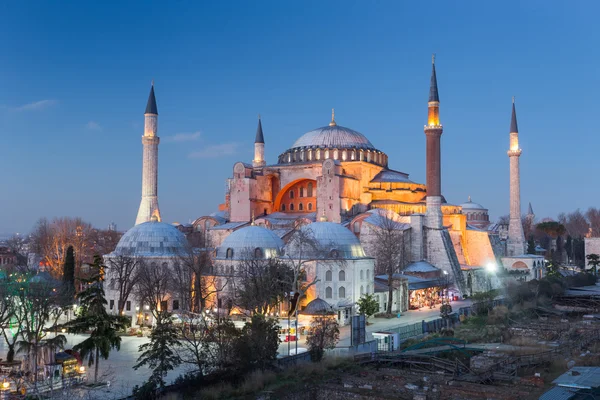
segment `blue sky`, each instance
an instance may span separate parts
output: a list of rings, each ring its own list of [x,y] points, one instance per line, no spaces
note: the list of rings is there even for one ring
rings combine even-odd
[[[598,204],[597,155],[600,143],[594,118],[598,113],[598,3],[590,1],[462,2],[344,1],[116,2],[1,2],[0,6],[0,135],[3,161],[0,232],[28,232],[39,217],[79,216],[102,228],[113,220],[123,230],[134,224],[140,198],[143,115],[151,80],[155,80],[159,115],[159,202],[165,222],[185,222],[214,211],[223,200],[225,182],[236,160],[251,161],[257,114],[263,117],[267,160],[271,163],[303,133],[328,123],[332,106],[338,123],[364,133],[376,147],[389,154],[391,168],[410,173],[412,180],[425,183],[425,125],[431,53],[436,53],[442,124],[442,192],[451,203],[462,203],[469,195],[490,209],[492,218],[508,213],[508,134],[512,95],[516,96],[520,135],[523,210],[530,200],[539,218]]]

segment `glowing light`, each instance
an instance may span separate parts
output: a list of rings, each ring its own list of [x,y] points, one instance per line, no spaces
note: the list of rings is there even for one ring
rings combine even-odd
[[[2,385],[2,386],[4,389],[8,389],[10,387],[10,383],[8,381],[4,381]]]
[[[495,272],[496,270],[496,264],[491,262],[487,264],[486,265],[486,270],[489,272]]]
[[[79,368],[79,372],[81,373],[85,373],[85,366],[80,366]]]
[[[62,333],[65,333],[66,331],[65,327],[64,329],[63,327],[61,330]]]
[[[448,275],[448,271],[444,271],[446,270],[443,271],[444,275]]]

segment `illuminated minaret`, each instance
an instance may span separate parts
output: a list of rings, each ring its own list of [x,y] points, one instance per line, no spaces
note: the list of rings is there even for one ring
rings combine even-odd
[[[518,136],[518,129],[516,115],[515,105],[513,96],[512,112],[510,128],[510,147],[507,153],[510,161],[510,215],[508,236],[507,243],[507,256],[516,256],[524,254],[526,250],[526,243],[524,235],[521,217],[520,194],[520,177],[519,158],[523,150],[519,149]]]
[[[153,220],[161,221],[161,217],[158,202],[157,191],[158,169],[158,147],[160,140],[157,135],[158,125],[158,115],[154,89],[154,82],[152,85],[147,104],[144,116],[145,116],[144,135],[142,136],[143,152],[142,183],[142,197],[135,225]]]
[[[439,116],[439,98],[437,84],[435,65],[435,54],[432,57],[432,70],[428,106],[428,122],[424,129],[426,137],[426,186],[427,190],[426,205],[425,225],[431,228],[442,229],[442,215],[441,206],[442,202],[441,187],[441,164],[440,141],[443,130]]]
[[[260,114],[258,117],[258,125],[256,133],[255,141],[254,146],[254,152],[253,167],[262,167],[266,165],[264,157],[264,139],[261,121]]]

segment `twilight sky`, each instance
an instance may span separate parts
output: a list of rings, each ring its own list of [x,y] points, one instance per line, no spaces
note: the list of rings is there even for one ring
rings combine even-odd
[[[600,3],[592,1],[411,2],[397,1],[239,1],[219,2],[44,2],[24,1],[0,3],[0,131],[3,170],[0,215],[0,233],[28,232],[39,217],[79,216],[104,229],[113,220],[121,231],[133,226],[140,200],[143,114],[152,78],[155,82],[159,116],[159,202],[164,221],[184,223],[216,210],[224,195],[225,180],[231,174],[234,161],[251,161],[257,114],[262,114],[267,160],[270,164],[303,133],[327,124],[334,106],[338,124],[364,133],[376,147],[389,154],[391,168],[409,173],[414,182],[425,182],[425,134],[431,52],[436,54],[442,125],[442,191],[450,203],[466,202],[467,196],[489,208],[492,219],[508,212],[508,140],[512,95],[516,96],[521,148],[521,187],[523,211],[530,200],[539,218],[598,204],[598,129],[593,119],[599,112],[598,44],[600,37],[597,20]]]

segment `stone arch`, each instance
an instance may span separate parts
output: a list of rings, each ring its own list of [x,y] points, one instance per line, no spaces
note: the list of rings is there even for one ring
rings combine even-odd
[[[521,261],[518,261],[514,263],[511,268],[516,269],[528,269],[528,267],[525,263]]]
[[[305,182],[312,183],[316,189],[316,180],[313,180],[304,178],[302,179],[298,179],[291,182],[284,186],[275,197],[274,206],[274,211],[284,211],[285,213],[285,208],[283,208],[282,200],[286,197],[284,196],[291,191],[296,189],[297,185],[301,184]],[[313,197],[312,195],[307,197]],[[313,193],[314,195],[314,190]],[[289,199],[289,194],[288,197]]]

